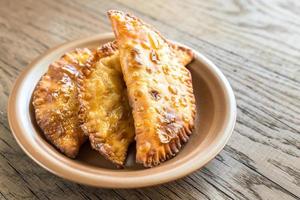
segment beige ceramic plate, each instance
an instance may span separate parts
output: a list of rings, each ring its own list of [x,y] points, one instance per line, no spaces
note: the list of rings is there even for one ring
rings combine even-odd
[[[217,67],[210,61],[195,50],[195,59],[189,67],[192,74],[193,84],[197,105],[197,114],[194,132],[190,139],[177,156],[159,166],[149,169],[145,169],[135,164],[134,159],[134,144],[130,150],[126,165],[126,169],[117,169],[111,164],[94,151],[90,149],[88,142],[81,148],[78,158],[74,160],[68,158],[59,152],[45,140],[41,131],[36,125],[32,108],[31,97],[36,84],[47,69],[49,64],[58,58],[64,53],[78,47],[95,47],[114,39],[113,35],[109,33],[67,43],[62,45],[47,52],[27,67],[20,75],[15,84],[10,96],[8,106],[8,119],[13,134],[15,138],[24,151],[35,161],[44,168],[57,175],[70,180],[80,183],[99,187],[130,188],[149,186],[163,183],[180,178],[202,167],[219,153],[229,139],[234,127],[236,116],[236,105],[233,92],[227,80]]]

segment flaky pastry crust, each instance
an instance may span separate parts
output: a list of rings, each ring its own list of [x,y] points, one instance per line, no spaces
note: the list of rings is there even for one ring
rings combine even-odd
[[[124,165],[126,158],[128,147],[134,140],[134,128],[132,114],[129,106],[126,88],[120,66],[119,55],[116,45],[113,43],[107,43],[98,49],[97,52],[98,57],[96,62],[90,66],[88,70],[80,76],[78,80],[79,86],[79,91],[80,111],[79,117],[82,123],[81,127],[90,140],[92,148],[101,153],[104,157],[120,167]]]
[[[37,123],[43,132],[48,141],[49,141],[63,153],[69,157],[75,158],[78,153],[80,146],[84,141],[85,137],[79,125],[78,117],[79,103],[77,97],[78,94],[76,82],[77,77],[85,67],[90,65],[94,58],[94,53],[87,49],[75,49],[77,50],[64,54],[61,58],[50,65],[47,72],[42,76],[35,89],[33,95],[33,104]]]
[[[136,161],[147,167],[155,166],[168,159],[176,155],[181,147],[188,139],[194,125],[195,113],[196,112],[195,99],[193,92],[191,76],[190,72],[186,69],[180,55],[174,52],[174,47],[153,28],[132,15],[113,10],[108,12],[117,41],[120,54],[121,67],[126,85],[128,89],[128,94],[129,102],[133,110],[133,114],[136,136],[136,143],[137,147]],[[190,58],[193,52],[183,47],[180,50],[186,53]]]

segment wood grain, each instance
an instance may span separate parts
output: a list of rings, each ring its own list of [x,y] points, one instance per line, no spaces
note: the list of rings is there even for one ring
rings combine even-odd
[[[67,1],[0,0],[0,146],[0,199],[300,199],[300,63],[300,3],[294,0],[254,1],[225,0],[201,1],[194,0],[182,1],[178,0],[158,1],[109,0],[95,1]],[[23,68],[35,58],[48,49],[65,42],[99,33],[112,31],[105,11],[113,8],[132,12],[154,25],[168,37],[186,44],[200,51],[213,61],[228,78],[235,92],[238,106],[238,116],[235,130],[228,144],[219,155],[202,169],[180,180],[159,186],[132,190],[108,189],[97,189],[69,182],[49,173],[40,167],[25,155],[11,135],[7,120],[6,112],[7,100],[14,81]]]

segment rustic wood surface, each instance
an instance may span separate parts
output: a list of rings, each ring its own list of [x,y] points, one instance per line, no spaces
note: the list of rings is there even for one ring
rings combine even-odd
[[[300,56],[300,1],[284,0],[263,1],[259,0],[222,0],[204,1],[190,0],[186,1],[176,0],[163,1],[105,0],[94,1],[24,0],[0,0],[0,199],[273,199],[300,199]],[[70,182],[51,174],[32,161],[20,148],[12,137],[7,120],[7,100],[14,81],[23,68],[35,58],[50,48],[65,42],[112,30],[106,15],[106,11],[113,8],[132,12],[154,25],[168,37],[177,40],[198,50],[212,60],[222,70],[232,85],[237,99],[238,111],[237,123],[232,137],[222,152],[202,169],[180,180],[159,186],[133,190],[113,189],[98,189]]]

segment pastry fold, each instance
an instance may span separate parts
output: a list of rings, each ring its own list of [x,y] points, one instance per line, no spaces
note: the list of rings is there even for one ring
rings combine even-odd
[[[79,105],[78,96],[77,84],[76,80],[82,71],[93,62],[94,57],[94,53],[85,48],[83,49],[77,49],[64,55],[59,59],[50,65],[47,72],[42,77],[38,83],[33,94],[33,104],[37,123],[42,130],[47,140],[60,150],[63,153],[69,157],[75,158],[78,153],[81,144],[85,141],[85,137],[79,123],[78,116]]]
[[[195,113],[195,99],[193,91],[191,75],[184,65],[192,60],[192,51],[186,48],[173,45],[161,36],[161,34],[152,27],[134,16],[119,11],[111,10],[108,13],[115,34],[120,56],[121,67],[128,92],[129,102],[132,108],[136,137],[136,161],[147,167],[155,166],[168,159],[176,155],[181,147],[188,139],[194,125]]]
[[[116,45],[112,42],[110,42],[97,49],[97,58],[95,63],[88,68],[78,79],[80,108],[79,117],[82,124],[81,127],[89,138],[92,148],[101,153],[104,157],[120,167],[124,165],[128,148],[131,142],[133,142],[135,135],[132,114],[129,106],[126,88],[121,70],[119,59],[119,54]]]

